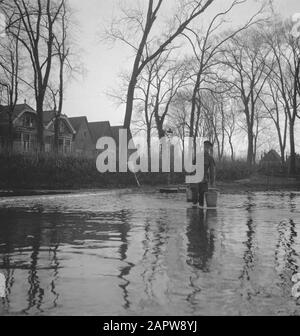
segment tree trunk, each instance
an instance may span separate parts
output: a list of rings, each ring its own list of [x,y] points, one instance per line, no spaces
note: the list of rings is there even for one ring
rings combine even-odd
[[[38,101],[36,110],[37,114],[37,151],[40,152],[44,152],[44,133],[43,114],[43,104],[39,101]]]
[[[59,131],[60,121],[60,117],[59,115],[55,113],[54,131],[54,153],[57,155],[59,152]]]
[[[290,157],[289,174],[291,175],[295,175],[296,173],[296,158],[295,143],[294,126],[294,122],[292,121],[290,121]]]
[[[194,137],[194,133],[195,115],[197,104],[197,95],[199,91],[200,87],[201,73],[199,72],[197,76],[196,82],[194,87],[192,99],[191,113],[190,120],[190,137],[192,138]]]
[[[126,109],[125,116],[124,127],[125,129],[129,129],[131,124],[132,113],[133,109],[134,97],[136,82],[136,77],[135,73],[133,73],[132,78],[129,84],[128,89],[127,96]]]
[[[157,120],[156,125],[157,123],[157,127],[159,139],[161,139],[165,137],[165,131],[163,129],[163,123],[159,120]]]
[[[253,141],[254,139],[253,134],[253,130],[249,128],[248,129],[248,145],[247,160],[248,166],[251,167],[253,166],[253,159],[254,148]]]
[[[147,125],[147,145],[148,161],[148,169],[151,169],[151,126]]]
[[[13,127],[12,112],[10,112],[9,115],[8,133],[7,146],[7,150],[8,154],[11,154],[13,150]]]
[[[230,136],[229,141],[231,152],[231,159],[233,163],[235,161],[234,154],[234,149],[232,139]]]

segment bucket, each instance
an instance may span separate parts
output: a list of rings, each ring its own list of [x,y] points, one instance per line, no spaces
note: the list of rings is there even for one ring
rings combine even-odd
[[[209,190],[205,195],[207,206],[209,208],[216,208],[217,206],[218,198],[218,194],[217,190],[213,189],[209,189]]]

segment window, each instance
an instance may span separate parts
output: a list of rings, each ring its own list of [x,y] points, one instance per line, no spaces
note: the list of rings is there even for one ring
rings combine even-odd
[[[45,139],[45,144],[47,144],[51,145],[53,142],[52,137],[50,136],[46,136]]]
[[[64,133],[65,131],[65,126],[63,122],[60,122],[59,125],[59,131],[60,133]]]
[[[25,114],[23,120],[23,126],[26,127],[33,128],[34,126],[34,118],[33,116],[29,114]]]
[[[21,132],[16,132],[14,136],[14,139],[19,142],[21,142],[22,141],[22,137]]]
[[[30,134],[23,134],[23,148],[25,152],[28,152],[30,149]]]
[[[60,139],[59,137],[58,142],[58,151],[61,153],[63,153],[64,146],[63,148],[64,145],[64,143],[63,139]]]
[[[51,145],[46,143],[45,146],[45,152],[47,153],[51,152]]]
[[[70,153],[71,151],[71,140],[65,140],[65,153]]]

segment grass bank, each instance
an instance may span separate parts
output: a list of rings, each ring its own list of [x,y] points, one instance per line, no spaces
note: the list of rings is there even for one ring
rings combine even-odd
[[[66,190],[132,187],[136,186],[136,181],[133,173],[109,173],[101,174],[97,171],[95,159],[84,158],[47,155],[17,155],[19,154],[9,156],[0,154],[0,189],[7,190]],[[234,181],[248,179],[253,175],[254,171],[249,169],[245,161],[238,161],[232,162],[227,159],[222,162],[217,164],[217,180],[222,183],[229,184]],[[141,184],[147,186],[154,186],[170,184],[185,184],[185,174],[139,173],[138,178]]]

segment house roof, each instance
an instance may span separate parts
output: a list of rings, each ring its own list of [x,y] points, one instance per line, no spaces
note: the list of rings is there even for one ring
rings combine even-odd
[[[119,145],[119,130],[125,129],[127,129],[122,126],[115,126],[111,127],[112,134],[114,139],[115,139],[117,145]],[[129,128],[127,135],[127,139],[128,141],[132,139],[132,135],[130,130]]]
[[[264,155],[261,161],[262,162],[281,162],[281,158],[279,154],[274,150],[272,150],[270,151]]]
[[[56,113],[56,111],[44,111],[43,115],[43,119],[44,125],[45,125],[47,129],[54,121]],[[66,115],[62,114],[61,117],[61,119],[65,120],[70,129],[73,134],[76,134],[76,132],[73,126],[70,122],[68,117]]]
[[[101,137],[110,137],[114,136],[112,134],[110,123],[109,121],[106,121],[102,122],[91,122],[88,124],[92,138],[95,144]]]
[[[36,113],[34,109],[32,109],[29,105],[25,104],[17,104],[12,114],[13,120],[13,121],[18,117],[24,112],[28,111],[29,112]],[[9,107],[0,105],[0,123],[3,123],[8,122],[8,115]]]
[[[86,123],[87,125],[88,123],[87,117],[83,116],[80,117],[76,117],[68,118],[69,120],[76,132],[78,132],[82,124]]]
[[[53,120],[54,120],[56,112],[55,114],[55,111],[44,111],[43,116],[43,120],[45,125],[47,125]]]

